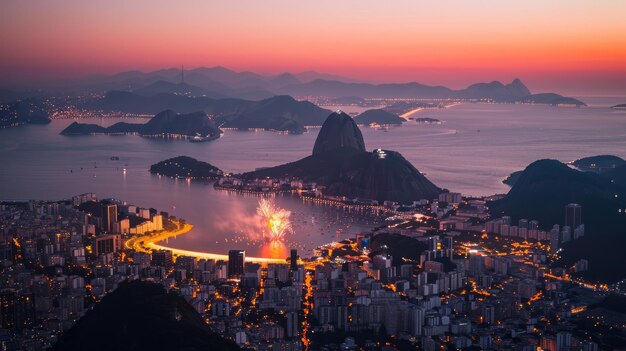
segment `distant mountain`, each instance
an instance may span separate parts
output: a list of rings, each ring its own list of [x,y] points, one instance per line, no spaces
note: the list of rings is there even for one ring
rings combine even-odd
[[[145,124],[134,124],[122,122],[113,125],[107,128],[92,124],[82,124],[75,121],[60,133],[64,135],[110,134],[131,133],[137,133],[143,136],[163,136],[167,134],[171,134],[182,135],[192,137],[197,135],[206,136],[213,136],[219,134],[220,131],[204,112],[198,112],[186,114],[178,114],[171,110],[166,110],[157,114]]]
[[[164,175],[169,177],[180,178],[205,179],[215,179],[221,176],[223,173],[220,169],[208,163],[200,161],[190,157],[184,156],[178,156],[151,165],[150,169],[150,173]]]
[[[617,109],[626,109],[626,104],[617,104],[619,105],[615,105],[610,108]]]
[[[145,96],[131,92],[119,91],[110,91],[103,97],[87,101],[80,106],[88,109],[101,110],[107,112],[113,112],[118,111],[130,113],[147,114],[155,114],[165,110],[170,109],[184,113],[189,113],[203,110],[215,100],[207,97],[192,97],[167,93],[163,93],[149,96]]]
[[[93,351],[126,350],[200,350],[233,351],[240,350],[236,344],[211,331],[198,313],[181,297],[172,292],[167,293],[161,284],[137,281],[122,283],[116,290],[107,295],[69,330],[63,333],[51,350],[61,350],[68,351],[89,349]]]
[[[304,83],[319,79],[328,80],[332,80],[344,82],[349,83],[357,83],[359,80],[343,77],[338,75],[319,73],[315,71],[307,71],[295,74],[295,76],[299,81]]]
[[[51,122],[47,110],[41,100],[33,98],[34,99],[28,99],[6,104],[0,104],[0,128],[12,127],[27,124],[47,124]]]
[[[538,94],[535,94],[523,97],[515,101],[527,103],[531,103],[553,105],[566,105],[583,106],[587,105],[583,102],[574,98],[566,97],[553,93],[542,93]]]
[[[223,67],[217,67],[202,67],[191,69],[168,68],[150,72],[131,71],[52,83],[37,87],[54,92],[66,94],[90,92],[123,91],[137,91],[146,96],[148,92],[159,93],[183,93],[195,96],[207,96],[215,98],[229,97],[252,100],[261,100],[277,95],[341,97],[354,96],[362,98],[435,99],[460,99],[489,100],[499,102],[523,102],[558,105],[585,105],[578,100],[552,93],[542,94],[534,94],[517,78],[507,85],[497,81],[473,84],[465,89],[455,90],[442,86],[431,86],[415,82],[378,84],[365,83],[339,76],[311,71],[293,74],[287,72],[274,75],[264,75],[252,72],[239,72]],[[177,84],[187,84],[199,89],[176,89]],[[163,82],[171,83],[175,86],[164,87]]]
[[[429,86],[414,82],[408,83],[379,84],[357,83],[349,83],[333,80],[318,79],[302,84],[296,84],[283,87],[279,92],[297,96],[323,96],[332,97],[355,96],[363,98],[388,98],[411,99],[418,98],[492,100],[498,102],[525,102],[557,105],[562,104],[582,106],[584,102],[552,93],[542,94],[533,94],[518,78],[506,85],[496,81],[489,83],[478,83],[461,90],[454,90],[441,86]]]
[[[316,139],[314,147],[312,151],[313,155],[327,152],[331,152],[337,149],[348,148],[360,151],[366,151],[363,137],[361,132],[354,120],[348,115],[341,111],[336,111],[329,115],[324,122],[320,131]]]
[[[279,166],[243,174],[243,178],[282,177],[296,177],[308,182],[315,182],[320,186],[324,186],[323,194],[361,198],[374,199],[380,201],[388,200],[409,203],[415,200],[435,198],[442,190],[433,184],[397,152],[378,149],[367,153],[360,131],[350,116],[341,112],[335,112],[328,117],[318,135],[312,155],[298,161]]]
[[[577,168],[584,171],[589,171],[599,173],[614,169],[626,164],[626,160],[614,155],[597,155],[599,156],[594,156],[582,158],[574,161],[571,164]]]
[[[227,99],[215,101],[215,103],[204,109],[215,116],[217,122],[226,128],[261,128],[273,130],[287,131],[295,133],[304,132],[304,126],[318,126],[322,124],[330,111],[319,107],[307,101],[298,101],[289,96],[276,96],[271,98],[259,101],[251,101]]]
[[[359,105],[363,104],[367,101],[366,100],[360,97],[356,96],[344,96],[340,97],[334,98],[331,101],[332,103],[340,105]]]
[[[172,83],[164,80],[160,80],[147,86],[134,90],[133,92],[140,95],[148,96],[165,93],[193,96],[205,96],[213,98],[223,98],[227,96],[217,92],[213,92],[200,87],[199,87],[185,83]]]
[[[375,123],[383,125],[390,125],[394,124],[396,125],[400,125],[406,120],[395,114],[382,109],[370,109],[356,116],[355,120],[357,124],[361,124],[368,125],[372,123]]]
[[[424,85],[417,83],[385,84],[351,83],[346,83],[339,81],[318,79],[307,83],[287,86],[278,91],[282,93],[298,96],[325,96],[329,97],[356,96],[363,98],[416,98],[420,97],[439,98],[451,98],[455,93],[450,89],[442,86],[436,87]]]
[[[232,98],[216,99],[205,97],[194,97],[164,93],[151,96],[143,96],[131,92],[110,92],[100,99],[88,102],[83,106],[95,109],[107,111],[118,111],[134,113],[156,113],[166,109],[170,109],[187,113],[198,111],[204,111],[213,116],[217,124],[227,128],[238,128],[242,129],[259,128],[300,133],[304,131],[304,126],[320,126],[331,111],[319,107],[307,101],[298,101],[289,96],[277,96],[259,101],[252,101]]]
[[[38,98],[46,94],[44,92],[36,90],[24,91],[18,91],[6,89],[0,89],[0,103],[10,103],[15,102],[19,100]]]
[[[498,101],[515,101],[520,98],[531,95],[530,90],[518,79],[516,79],[509,84],[505,85],[498,81],[494,81],[490,83],[482,83],[474,84],[465,89],[458,92],[459,97],[470,99],[492,99]]]

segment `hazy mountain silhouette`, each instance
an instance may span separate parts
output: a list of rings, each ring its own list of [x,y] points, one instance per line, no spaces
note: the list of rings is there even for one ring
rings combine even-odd
[[[178,114],[171,110],[166,110],[157,114],[145,124],[137,124],[122,122],[117,123],[109,127],[104,127],[93,124],[85,124],[74,122],[62,131],[61,134],[66,135],[107,134],[132,133],[137,133],[144,136],[152,136],[170,134],[174,134],[190,136],[202,135],[203,136],[213,136],[220,133],[214,122],[203,112],[199,112],[184,114]]]

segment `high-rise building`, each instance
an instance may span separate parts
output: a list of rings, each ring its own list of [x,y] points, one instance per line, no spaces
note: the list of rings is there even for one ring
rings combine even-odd
[[[242,276],[244,272],[245,252],[244,250],[229,250],[228,269],[228,274],[229,278],[237,278]]]
[[[290,269],[293,270],[297,270],[298,262],[298,258],[297,249],[291,249],[290,254]]]
[[[565,221],[564,225],[569,227],[573,229],[577,228],[582,222],[581,219],[581,207],[579,204],[571,203],[566,206],[565,211]]]
[[[107,204],[103,206],[103,222],[102,224],[105,231],[110,233],[114,232],[114,228],[116,227],[117,219],[117,204]]]
[[[297,312],[287,312],[286,315],[286,336],[289,338],[293,338],[298,336],[299,332],[298,326],[299,326],[298,320],[298,316]]]
[[[122,249],[122,244],[121,235],[117,234],[110,234],[108,235],[101,235],[95,238],[94,252],[96,256],[103,254],[119,251]]]
[[[155,266],[158,266],[163,267],[167,269],[171,268],[173,264],[173,258],[172,251],[168,250],[156,250],[152,252],[152,260],[151,264]]]
[[[35,321],[35,310],[34,299],[31,294],[21,295],[13,291],[7,290],[0,293],[0,327],[3,329],[15,329],[20,330],[25,327],[32,325]]]

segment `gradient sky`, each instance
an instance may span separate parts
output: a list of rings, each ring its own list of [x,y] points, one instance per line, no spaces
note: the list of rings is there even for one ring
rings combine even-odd
[[[314,70],[372,81],[398,82],[415,81],[458,88],[479,81],[523,79],[534,91],[555,91],[574,94],[626,94],[626,1],[609,0],[579,1],[420,1],[321,0],[309,1],[268,0],[260,1],[132,1],[36,0],[20,1],[0,0],[0,85],[23,81],[72,77],[137,69],[145,71],[168,67],[224,66],[238,70],[251,70],[263,73]]]

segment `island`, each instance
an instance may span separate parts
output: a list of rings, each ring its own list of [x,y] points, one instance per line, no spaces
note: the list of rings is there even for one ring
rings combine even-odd
[[[184,178],[202,180],[213,180],[222,176],[223,172],[218,168],[208,163],[200,161],[190,157],[184,156],[178,156],[151,165],[150,169],[150,173],[159,175],[163,175],[174,178]]]
[[[209,138],[219,136],[221,131],[209,117],[203,112],[199,112],[184,114],[178,114],[171,110],[166,110],[156,115],[146,123],[142,124],[137,124],[122,122],[117,123],[109,127],[104,127],[93,124],[86,124],[73,122],[59,134],[66,135],[118,134],[137,134],[142,136],[155,137],[181,137],[186,138],[199,136],[200,137]]]
[[[398,116],[397,114],[389,112],[383,109],[371,109],[361,113],[354,118],[355,122],[359,125],[369,125],[373,124],[382,125],[400,125],[406,120]]]
[[[434,118],[409,118],[419,124],[439,124],[443,123],[439,120]]]
[[[626,109],[626,104],[617,104],[619,105],[615,105],[610,108],[617,109]]]

